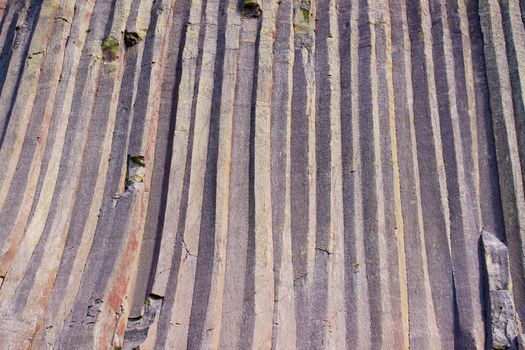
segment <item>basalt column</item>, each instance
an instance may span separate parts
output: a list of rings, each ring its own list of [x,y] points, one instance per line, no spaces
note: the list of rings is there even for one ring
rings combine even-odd
[[[470,349],[524,349],[525,292],[525,0],[0,0],[0,349]]]

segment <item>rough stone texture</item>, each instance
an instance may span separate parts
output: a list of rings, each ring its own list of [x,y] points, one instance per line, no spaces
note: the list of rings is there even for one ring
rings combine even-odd
[[[520,327],[514,304],[508,252],[507,247],[493,235],[488,232],[483,232],[481,236],[484,256],[484,267],[487,289],[487,322],[489,326],[488,343],[490,348],[495,349],[516,349]]]
[[[481,349],[523,340],[519,320],[525,320],[525,55],[524,0],[0,0],[0,349],[261,349]],[[478,242],[483,231],[483,238],[493,263],[487,266]],[[491,290],[496,280],[504,282],[502,290]]]
[[[128,320],[127,327],[124,337],[125,338],[124,349],[134,349],[141,346],[147,338],[150,326],[152,325],[158,315],[162,305],[162,298],[151,295],[145,301],[143,313],[140,317]]]

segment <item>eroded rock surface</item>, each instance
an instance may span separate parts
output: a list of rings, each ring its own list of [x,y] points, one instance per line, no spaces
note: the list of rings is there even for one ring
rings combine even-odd
[[[488,285],[487,296],[488,326],[490,331],[489,344],[492,349],[517,349],[519,332],[521,327],[516,312],[514,303],[512,285],[512,278],[510,272],[508,249],[499,239],[492,234],[486,231],[481,234],[484,257],[484,267],[486,274],[486,284]]]
[[[525,54],[524,1],[509,0],[0,0],[0,350],[7,349],[314,349],[481,349],[512,346],[523,337],[518,320],[525,320]],[[480,255],[479,232],[483,233],[484,254]]]

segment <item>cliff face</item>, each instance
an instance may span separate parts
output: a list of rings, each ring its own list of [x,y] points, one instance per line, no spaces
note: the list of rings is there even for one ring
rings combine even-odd
[[[472,349],[517,347],[525,314],[525,40],[523,0],[79,0],[0,0],[0,349],[294,349]]]

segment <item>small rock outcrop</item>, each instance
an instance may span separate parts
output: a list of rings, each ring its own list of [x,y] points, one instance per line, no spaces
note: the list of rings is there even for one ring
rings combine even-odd
[[[128,156],[128,175],[126,181],[126,189],[131,190],[138,189],[143,187],[145,172],[145,165],[144,156]]]
[[[242,13],[245,17],[254,18],[261,16],[262,12],[261,7],[260,0],[243,0],[242,7]]]
[[[488,344],[491,349],[518,349],[518,338],[520,326],[519,320],[517,316],[513,297],[512,284],[509,263],[508,249],[499,239],[489,232],[484,231],[481,235],[484,263],[485,278],[487,305],[487,328]]]
[[[160,310],[162,305],[163,298],[155,295],[150,295],[146,300],[144,304],[144,309],[142,317],[140,317],[133,319],[130,318],[127,323],[127,326],[124,337],[124,342],[123,349],[137,349],[146,340],[150,326],[152,325]]]
[[[129,48],[136,45],[138,42],[142,40],[142,38],[138,32],[129,31],[125,31],[124,34],[124,41],[127,48]]]

